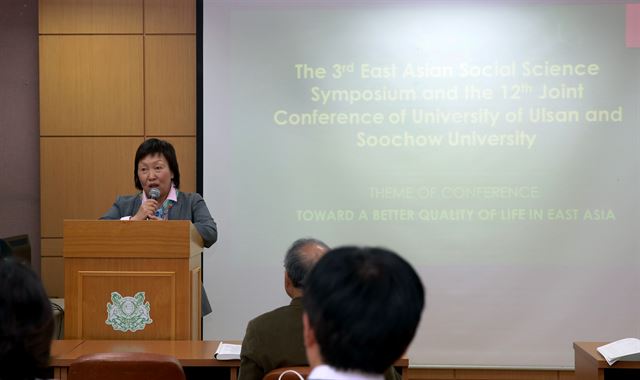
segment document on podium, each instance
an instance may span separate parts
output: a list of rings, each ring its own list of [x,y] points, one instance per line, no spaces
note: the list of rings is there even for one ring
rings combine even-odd
[[[616,361],[640,361],[640,339],[634,338],[626,338],[598,347],[597,346],[597,351],[603,356],[609,365],[613,365]]]
[[[237,344],[232,344],[220,342],[218,347],[213,357],[218,360],[240,360],[241,345]]]

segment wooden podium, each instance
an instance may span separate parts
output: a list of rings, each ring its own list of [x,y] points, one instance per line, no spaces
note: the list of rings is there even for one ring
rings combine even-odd
[[[201,340],[201,255],[203,244],[199,234],[190,221],[132,221],[64,220],[65,315],[65,339],[185,340]]]
[[[610,367],[602,355],[597,351],[597,347],[604,345],[611,342],[573,342],[575,361],[575,376],[576,380],[605,380],[640,379],[640,361],[618,361]]]

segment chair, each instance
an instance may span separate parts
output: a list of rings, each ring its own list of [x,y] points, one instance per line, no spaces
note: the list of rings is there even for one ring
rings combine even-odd
[[[308,366],[292,366],[290,367],[285,367],[277,368],[267,373],[263,378],[263,380],[279,380],[282,374],[281,380],[301,380],[295,373],[291,372],[283,373],[286,371],[292,370],[300,374],[305,380],[311,372],[311,368]]]
[[[31,248],[29,239],[28,235],[16,235],[18,236],[5,237],[0,239],[0,257],[4,257],[13,256],[18,260],[25,262],[27,265],[31,265]]]
[[[185,375],[182,367],[175,357],[166,355],[142,352],[117,352],[113,353],[99,353],[86,355],[79,357],[70,364],[67,380],[143,380],[147,379],[160,380],[185,380]]]
[[[52,307],[54,322],[54,328],[53,339],[62,340],[64,336],[63,332],[64,332],[64,298],[49,298]]]
[[[6,242],[2,239],[0,239],[0,258],[8,257],[11,256],[11,249],[7,242]]]

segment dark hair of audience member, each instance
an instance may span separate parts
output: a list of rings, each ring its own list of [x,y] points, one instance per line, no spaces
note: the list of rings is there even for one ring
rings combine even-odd
[[[402,356],[415,334],[425,302],[424,289],[421,280],[410,264],[394,252],[380,248],[342,247],[331,251],[324,255],[313,268],[305,281],[303,303],[323,359],[324,363],[339,369],[381,374]]]
[[[140,182],[138,175],[138,165],[141,160],[150,155],[155,155],[160,154],[165,158],[173,175],[172,182],[176,188],[180,188],[180,175],[177,157],[174,147],[167,141],[154,138],[151,138],[144,141],[138,148],[135,155],[133,173],[135,187],[139,190],[142,190],[142,185]]]
[[[305,255],[304,249],[308,246],[316,245],[324,250],[322,251],[328,251],[329,247],[323,242],[317,239],[311,238],[302,238],[295,241],[287,251],[284,262],[285,269],[294,287],[301,288],[304,280],[310,270],[317,260],[312,257],[306,257],[309,255]]]
[[[41,376],[49,361],[50,349],[54,326],[51,304],[38,276],[27,266],[10,258],[0,259],[0,380],[32,379]]]

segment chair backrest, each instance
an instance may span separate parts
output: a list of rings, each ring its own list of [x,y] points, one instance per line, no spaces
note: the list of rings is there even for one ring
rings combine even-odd
[[[82,356],[73,361],[70,365],[67,380],[143,380],[147,379],[160,380],[185,380],[185,375],[182,367],[175,357],[165,355],[150,353],[129,352],[125,353],[99,353]]]
[[[0,258],[7,257],[11,256],[11,247],[2,239],[0,239]]]
[[[311,371],[311,368],[308,366],[293,366],[289,367],[285,367],[277,368],[267,373],[263,378],[263,380],[300,380],[300,377],[291,371],[295,371],[305,379],[307,378]],[[280,378],[281,374],[283,376]],[[290,371],[292,372],[285,372]]]
[[[29,239],[28,235],[16,235],[18,236],[5,237],[0,240],[0,257],[13,256],[17,259],[22,261],[29,265],[31,264],[31,248]]]

